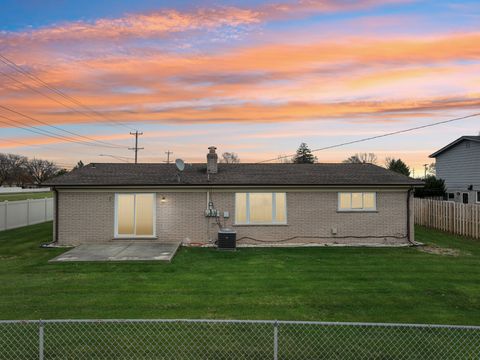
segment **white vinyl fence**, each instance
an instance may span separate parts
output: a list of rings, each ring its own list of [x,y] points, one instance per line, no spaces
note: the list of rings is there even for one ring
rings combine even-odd
[[[14,187],[10,187],[0,186],[0,194],[22,193],[32,193],[47,192],[51,191],[50,188],[28,188]]]
[[[8,201],[0,202],[0,231],[6,230],[53,220],[53,198],[45,198],[43,199],[32,199],[17,201]]]

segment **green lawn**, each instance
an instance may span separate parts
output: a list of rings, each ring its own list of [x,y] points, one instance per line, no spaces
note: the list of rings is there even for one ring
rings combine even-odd
[[[0,202],[7,201],[16,201],[30,199],[34,199],[49,198],[53,196],[53,192],[33,192],[29,193],[18,193],[4,194],[0,194]]]
[[[454,256],[424,253],[415,248],[287,248],[265,249],[257,248],[241,249],[236,252],[219,252],[213,249],[182,248],[171,264],[154,262],[94,263],[66,263],[54,264],[46,262],[66,249],[41,249],[38,245],[51,239],[51,222],[0,233],[0,319],[99,318],[215,318],[343,321],[466,324],[480,324],[480,242],[417,227],[417,240],[458,251]]]

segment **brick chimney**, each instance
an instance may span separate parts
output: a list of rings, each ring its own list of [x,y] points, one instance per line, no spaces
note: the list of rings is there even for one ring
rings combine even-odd
[[[213,146],[211,146],[207,149],[209,149],[209,153],[207,155],[207,173],[212,174],[214,174],[218,172],[218,164],[217,166],[218,160],[218,156],[216,152],[217,147]]]

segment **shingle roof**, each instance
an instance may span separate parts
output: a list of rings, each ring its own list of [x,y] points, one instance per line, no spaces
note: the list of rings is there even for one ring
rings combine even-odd
[[[471,141],[480,142],[480,136],[463,136],[459,138],[452,142],[435,152],[428,156],[431,158],[437,157],[439,155],[457,144],[463,141],[467,140]]]
[[[158,164],[154,163],[140,164],[96,163],[84,167],[48,181],[43,185],[52,186],[182,186],[224,186],[231,185],[236,186],[246,185],[259,186],[263,185],[278,186],[289,186],[293,185],[314,186],[364,185],[369,186],[381,185],[390,186],[419,186],[423,184],[420,180],[416,180],[375,165],[367,164],[253,164],[218,164],[218,173],[207,176],[205,164],[196,164],[186,165],[185,169],[180,175],[180,182],[178,176],[179,172],[174,164]]]

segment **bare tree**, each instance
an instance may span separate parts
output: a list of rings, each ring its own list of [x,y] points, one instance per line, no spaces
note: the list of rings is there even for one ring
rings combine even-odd
[[[285,155],[281,154],[277,156],[278,162],[281,163],[287,164],[288,163],[292,163],[293,161],[291,157],[287,155]]]
[[[233,152],[225,152],[222,154],[222,158],[220,161],[221,163],[232,164],[240,163],[240,160],[237,154]]]
[[[355,153],[357,154],[351,156],[342,162],[345,163],[365,163],[376,164],[377,162],[377,158],[376,154],[372,153]]]
[[[47,160],[35,159],[35,158],[27,162],[26,166],[28,174],[30,175],[34,183],[39,184],[55,176],[60,170],[53,162]]]
[[[9,175],[9,163],[6,154],[0,153],[0,186],[4,184],[6,181]]]
[[[436,163],[429,163],[431,164],[427,165],[427,175],[436,176]]]
[[[25,173],[26,171],[25,166],[28,158],[19,155],[11,154],[0,154],[0,186],[6,183],[10,185],[14,184],[19,185],[23,184],[25,181]]]

